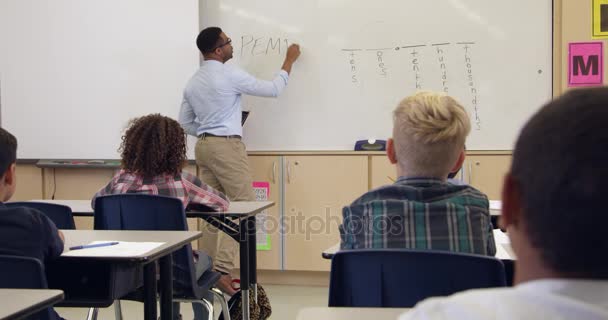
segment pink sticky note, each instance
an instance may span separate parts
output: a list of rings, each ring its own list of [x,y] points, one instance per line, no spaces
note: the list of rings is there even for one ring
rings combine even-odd
[[[579,43],[569,43],[568,72],[568,86],[584,86],[603,85],[603,80],[604,67],[603,64],[603,42],[583,42]]]
[[[270,195],[270,184],[271,183],[267,182],[254,181],[252,184],[254,190],[256,194],[256,200],[258,201],[267,200]]]

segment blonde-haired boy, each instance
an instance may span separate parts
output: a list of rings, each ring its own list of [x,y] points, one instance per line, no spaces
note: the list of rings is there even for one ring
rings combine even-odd
[[[368,192],[343,209],[344,224],[340,227],[343,249],[386,248],[432,249],[488,255],[495,255],[495,246],[489,212],[489,204],[486,196],[475,188],[464,185],[453,185],[446,181],[448,174],[461,166],[465,156],[464,145],[470,129],[470,120],[465,110],[455,99],[440,93],[420,92],[401,101],[394,111],[393,138],[387,141],[387,154],[390,162],[396,165],[398,179],[394,184],[381,187]]]

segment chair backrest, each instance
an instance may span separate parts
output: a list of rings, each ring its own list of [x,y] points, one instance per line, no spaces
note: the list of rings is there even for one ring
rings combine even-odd
[[[0,255],[0,288],[31,289],[44,289],[48,288],[43,265],[39,260],[31,257],[27,257],[6,255]],[[45,310],[41,311],[31,318],[34,319],[39,319],[44,320],[51,319],[55,319],[54,313],[50,307]]]
[[[505,286],[505,272],[501,261],[492,257],[478,255],[454,253],[442,251],[422,250],[382,249],[378,250],[357,250],[339,251],[332,258],[330,281],[329,307],[412,307],[418,302],[428,297],[449,295],[467,289]]]
[[[141,194],[116,194],[96,198],[94,212],[94,229],[99,230],[179,230],[183,231],[188,230],[183,204],[178,198]],[[189,244],[172,254],[173,262],[174,296],[188,296],[201,297],[203,293],[196,284],[195,273],[191,245]]]
[[[70,207],[64,205],[47,203],[41,202],[10,202],[5,204],[8,208],[19,207],[25,207],[37,209],[47,216],[50,220],[54,222],[58,229],[75,229],[75,225],[73,216],[72,211]]]

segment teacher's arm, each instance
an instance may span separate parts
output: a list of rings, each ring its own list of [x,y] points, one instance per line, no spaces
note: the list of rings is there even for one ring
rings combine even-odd
[[[300,54],[300,50],[298,44],[292,44],[288,49],[282,68],[272,81],[268,81],[258,79],[245,71],[236,67],[231,67],[230,74],[237,93],[242,93],[250,95],[265,97],[275,97],[279,96],[287,85],[293,63],[297,60]]]

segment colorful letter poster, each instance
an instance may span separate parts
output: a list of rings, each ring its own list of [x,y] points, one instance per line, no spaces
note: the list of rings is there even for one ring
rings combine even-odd
[[[586,86],[603,85],[603,79],[604,70],[603,61],[603,42],[593,42],[569,43],[568,65],[568,87],[579,86]]]
[[[266,222],[268,218],[268,214],[266,210],[256,215],[256,249],[260,251],[266,251],[271,250],[271,238],[266,229],[267,225]],[[269,182],[257,182],[253,181],[253,187],[257,201],[267,201],[269,196],[269,190],[270,186]],[[272,224],[276,226],[276,223]]]
[[[593,0],[592,20],[593,28],[592,39],[601,39],[608,38],[608,0]]]

